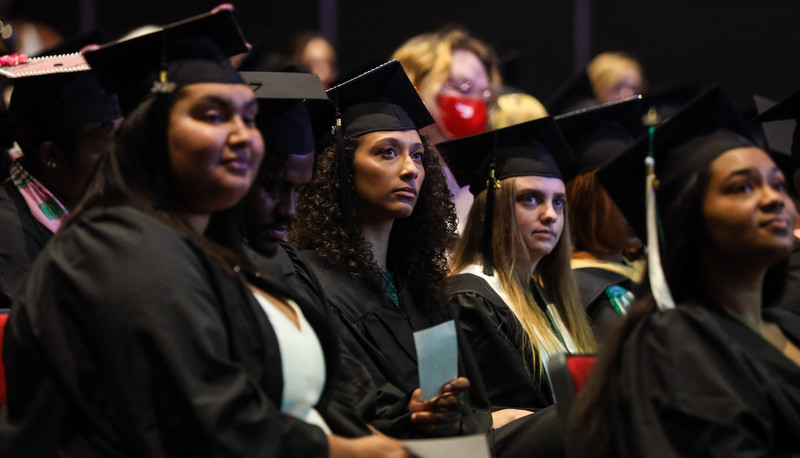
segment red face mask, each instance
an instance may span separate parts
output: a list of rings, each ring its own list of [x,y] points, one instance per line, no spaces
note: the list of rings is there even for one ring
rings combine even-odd
[[[481,133],[485,131],[488,116],[486,107],[484,101],[479,98],[445,94],[438,94],[436,100],[439,110],[439,116],[438,125],[444,135],[449,139],[454,139]]]

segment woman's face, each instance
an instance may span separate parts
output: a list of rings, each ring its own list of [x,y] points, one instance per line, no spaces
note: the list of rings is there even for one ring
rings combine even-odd
[[[415,207],[425,175],[425,170],[423,165],[424,147],[417,130],[407,131],[384,131],[369,133],[361,136],[354,155],[353,170],[359,216],[362,223],[379,222],[409,217]]]
[[[436,95],[436,110],[432,111],[437,123],[437,127],[447,139],[453,139],[484,132],[488,121],[487,104],[492,98],[489,75],[484,65],[475,53],[462,49],[453,50],[449,74]]]
[[[639,70],[631,65],[626,65],[619,73],[614,81],[607,90],[598,96],[599,102],[604,104],[630,97],[642,93],[643,85],[642,77]]]
[[[747,262],[761,261],[767,266],[787,256],[791,250],[793,242],[792,230],[795,224],[795,207],[785,191],[785,178],[780,170],[763,150],[755,147],[743,147],[727,151],[715,159],[710,166],[710,179],[703,203],[703,207],[710,243],[710,254],[721,256],[725,259],[737,258]]]
[[[523,240],[529,252],[532,262],[536,263],[554,249],[562,234],[565,222],[566,193],[564,183],[561,179],[535,176],[516,177],[515,192],[516,214]]]
[[[180,91],[170,113],[167,140],[173,179],[184,211],[199,214],[208,214],[232,207],[246,194],[256,175],[264,150],[262,137],[254,123],[257,107],[253,93],[248,86],[242,84],[202,83],[187,86]]]

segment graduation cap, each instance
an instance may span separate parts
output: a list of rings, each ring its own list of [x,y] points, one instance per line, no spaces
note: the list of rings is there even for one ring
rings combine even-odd
[[[590,81],[586,70],[582,70],[571,76],[545,103],[548,113],[554,114],[561,114],[593,106],[598,104]]]
[[[350,167],[345,152],[344,137],[357,137],[371,132],[419,130],[435,122],[397,59],[386,63],[326,91],[336,110],[336,123],[334,130],[337,146],[339,179],[342,184],[349,183]],[[349,234],[354,234],[354,223],[351,218],[353,205],[348,186],[342,185],[339,198],[345,221],[345,230]]]
[[[435,122],[398,60],[393,60],[328,90],[327,93],[341,115],[343,133],[350,138],[377,131],[419,130]]]
[[[638,95],[623,100],[595,106],[559,115],[555,117],[558,126],[570,145],[576,159],[574,170],[576,175],[585,173],[601,168],[629,147],[644,130],[642,122],[642,96]]]
[[[488,193],[484,228],[483,267],[485,275],[493,275],[492,242],[492,219],[495,190],[500,187],[499,180],[522,176],[537,176],[555,178],[567,181],[571,175],[571,166],[573,156],[569,146],[552,116],[504,128],[436,144],[460,186],[469,185],[470,192],[476,196],[486,189]]]
[[[171,92],[186,85],[200,83],[243,83],[242,79],[229,62],[227,57],[246,52],[246,45],[232,11],[222,10],[215,13],[207,13],[167,25],[154,32],[127,39],[119,40],[102,46],[97,50],[85,53],[85,57],[105,89],[118,95],[124,112],[128,113],[140,103],[146,95],[156,92]]]
[[[30,58],[25,64],[2,67],[0,71],[14,86],[9,105],[9,112],[15,121],[14,125],[27,129],[35,129],[40,135],[51,136],[59,136],[90,123],[111,121],[120,117],[121,113],[116,97],[107,95],[102,89],[99,82],[89,70],[89,66],[81,54],[75,53]]]
[[[693,100],[703,92],[703,88],[693,85],[678,83],[661,86],[649,89],[643,96],[643,108],[644,114],[643,121],[646,126],[658,125],[671,117],[681,110],[681,108]]]
[[[247,84],[249,84],[259,102],[259,111],[256,123],[264,137],[265,145],[269,154],[306,154],[313,151],[317,140],[330,129],[333,119],[333,106],[327,96],[317,75],[305,73],[263,72],[239,72]]]
[[[648,247],[648,268],[650,272],[651,287],[657,302],[661,308],[670,308],[673,304],[661,270],[660,257],[658,246],[656,202],[662,214],[667,213],[669,208],[680,201],[678,194],[691,177],[721,154],[732,149],[756,144],[750,135],[750,130],[718,86],[703,93],[668,120],[657,127],[650,127],[650,135],[643,135],[629,148],[597,173],[597,177],[640,237],[647,235]],[[659,182],[658,192],[653,192],[656,176]],[[647,157],[649,166],[645,165]]]
[[[760,113],[753,121],[762,123],[769,147],[781,153],[790,153],[790,164],[789,169],[791,177],[788,181],[790,191],[797,195],[799,191],[795,185],[793,178],[800,169],[800,130],[798,126],[800,122],[800,90]],[[788,150],[785,148],[788,142]],[[760,106],[758,111],[762,111]]]

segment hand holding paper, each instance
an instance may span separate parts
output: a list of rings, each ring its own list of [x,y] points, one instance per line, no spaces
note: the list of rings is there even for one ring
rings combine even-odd
[[[457,377],[457,365],[458,355],[455,322],[451,320],[414,333],[414,337],[418,362],[420,386],[420,400],[428,400],[438,395],[441,387]]]
[[[469,380],[463,377],[457,378],[457,344],[454,321],[449,321],[414,334],[418,360],[420,383],[420,387],[413,392],[408,408],[412,414],[411,421],[420,430],[432,435],[446,436],[460,433],[461,408],[457,395],[469,388]]]

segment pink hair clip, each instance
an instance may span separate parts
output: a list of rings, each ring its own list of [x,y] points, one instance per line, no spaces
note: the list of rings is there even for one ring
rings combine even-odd
[[[0,67],[10,67],[20,65],[28,62],[28,57],[26,54],[12,53],[14,54],[0,56]]]

